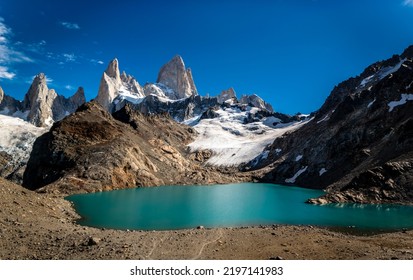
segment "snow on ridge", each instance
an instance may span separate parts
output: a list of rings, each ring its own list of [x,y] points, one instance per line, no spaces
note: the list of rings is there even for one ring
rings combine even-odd
[[[15,117],[0,115],[0,151],[3,151],[12,156],[12,160],[9,164],[15,165],[21,163],[25,163],[28,161],[32,148],[33,144],[37,137],[48,131],[49,128],[37,127],[19,118]]]
[[[296,179],[303,173],[307,170],[308,166],[304,166],[306,167],[303,167],[299,170],[297,171],[293,177],[286,179],[285,180],[286,183],[295,183]]]
[[[321,168],[319,171],[319,176],[321,176],[328,171],[324,168]]]
[[[303,157],[303,155],[299,154],[301,155],[296,156],[295,160],[296,162],[300,161]]]
[[[401,94],[401,99],[398,101],[392,101],[388,103],[389,108],[389,112],[392,112],[394,108],[398,106],[403,105],[408,101],[413,101],[413,94]]]
[[[373,105],[376,100],[376,98],[374,98],[374,100],[370,102],[367,106],[367,108],[369,108]]]
[[[327,114],[324,118],[318,121],[317,120],[317,124],[318,124],[325,121],[329,119],[329,115]]]
[[[188,146],[192,152],[200,150],[208,150],[212,151],[212,155],[207,164],[219,166],[234,166],[252,161],[260,155],[269,144],[272,144],[275,139],[281,136],[286,132],[295,130],[309,121],[294,122],[282,127],[274,128],[264,124],[260,121],[246,124],[243,123],[250,110],[242,111],[237,108],[226,108],[215,111],[220,116],[212,119],[205,119],[201,120],[193,127],[199,133],[194,142],[190,143]]]
[[[405,58],[401,60],[395,65],[393,66],[384,67],[374,74],[362,80],[359,85],[360,88],[363,88],[368,84],[373,81],[379,81],[386,77],[387,76],[392,74],[399,70],[400,68],[407,59]]]

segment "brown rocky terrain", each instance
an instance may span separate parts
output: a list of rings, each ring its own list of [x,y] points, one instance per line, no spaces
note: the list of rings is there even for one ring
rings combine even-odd
[[[84,227],[76,224],[75,221],[78,217],[69,203],[59,195],[44,193],[37,193],[23,188],[0,177],[0,259],[152,259],[294,259],[413,259],[413,231],[364,235],[355,235],[321,228],[304,226],[284,226],[241,228],[197,229],[170,231],[125,231]]]
[[[97,103],[92,102],[81,106],[77,112],[61,121],[54,124],[50,131],[38,138],[35,143],[24,175],[23,186],[33,190],[43,188],[42,191],[53,191],[67,194],[129,188],[139,186],[148,186],[222,183],[248,180],[248,174],[239,176],[230,172],[219,172],[213,168],[206,168],[202,166],[202,155],[197,154],[189,155],[185,145],[191,141],[195,135],[195,131],[190,127],[177,123],[166,115],[147,116],[133,111],[128,105],[112,116]]]

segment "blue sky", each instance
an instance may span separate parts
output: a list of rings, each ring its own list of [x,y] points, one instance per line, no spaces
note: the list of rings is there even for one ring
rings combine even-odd
[[[96,96],[101,75],[110,60],[115,57],[119,58],[120,68],[133,76],[143,85],[147,82],[155,82],[160,67],[175,55],[180,54],[188,67],[192,69],[196,85],[201,95],[215,95],[225,88],[234,87],[238,95],[256,93],[272,104],[276,111],[287,113],[310,112],[319,108],[335,85],[351,76],[355,76],[371,63],[385,59],[396,53],[400,53],[409,45],[413,44],[413,0],[364,0],[332,1],[322,0],[224,1],[211,0],[207,1],[121,1],[41,1],[1,0],[0,7],[0,85],[8,94],[22,100],[27,91],[33,76],[40,72],[45,72],[49,80],[49,87],[66,96],[73,94],[78,86],[84,86],[88,100]]]

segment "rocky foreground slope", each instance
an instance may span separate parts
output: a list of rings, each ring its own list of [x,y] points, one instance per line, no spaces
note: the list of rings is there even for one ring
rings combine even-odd
[[[399,55],[395,55],[390,59],[376,63],[370,66],[359,76],[343,82],[336,87],[321,108],[316,112],[313,120],[299,129],[276,139],[268,150],[268,157],[260,162],[261,167],[266,166],[262,179],[264,181],[315,188],[326,188],[328,193],[325,197],[310,201],[314,203],[336,202],[389,203],[396,202],[413,203],[413,59],[413,45]]]
[[[44,190],[65,193],[93,192],[107,190],[144,186],[224,183],[243,180],[234,174],[225,174],[214,169],[203,167],[197,159],[202,155],[196,153],[189,155],[185,145],[194,140],[196,133],[192,128],[175,122],[166,115],[146,116],[132,110],[127,106],[117,112],[112,116],[105,109],[95,102],[91,102],[80,107],[77,112],[54,124],[50,130],[36,140],[24,175],[23,186],[33,190],[47,186]]]

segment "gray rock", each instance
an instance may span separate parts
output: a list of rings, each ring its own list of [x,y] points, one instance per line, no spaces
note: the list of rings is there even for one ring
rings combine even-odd
[[[167,94],[169,98],[174,99],[180,99],[192,96],[193,95],[198,95],[198,93],[194,83],[191,70],[185,68],[185,65],[182,58],[178,54],[170,61],[161,68],[158,75],[157,82],[171,89],[173,92]]]

